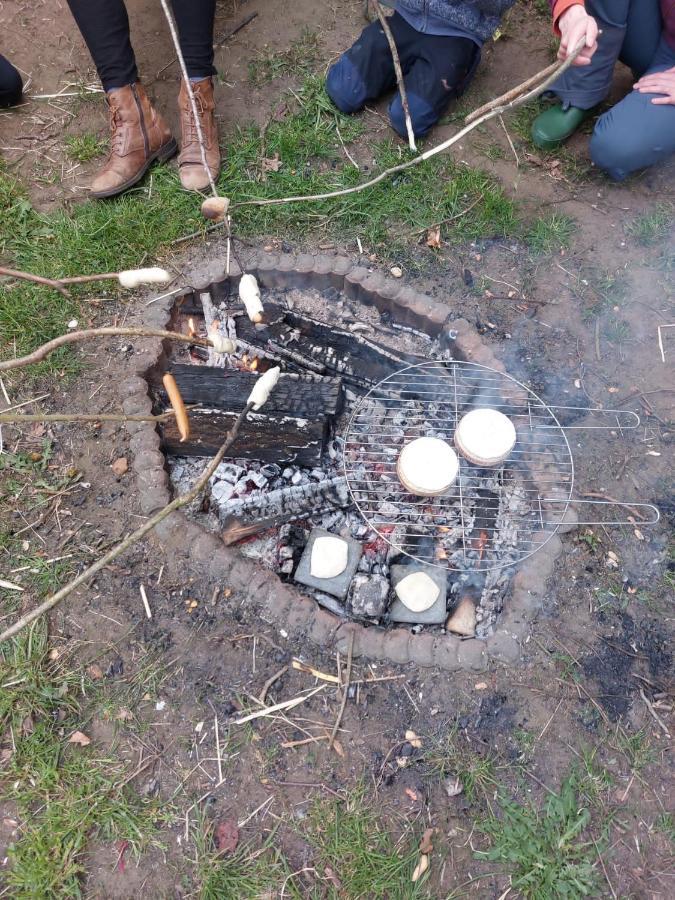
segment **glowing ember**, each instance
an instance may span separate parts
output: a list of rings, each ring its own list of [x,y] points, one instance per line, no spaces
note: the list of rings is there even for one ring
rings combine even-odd
[[[188,320],[188,332],[190,336],[194,336],[197,334],[197,330],[195,326],[194,320],[190,317]]]

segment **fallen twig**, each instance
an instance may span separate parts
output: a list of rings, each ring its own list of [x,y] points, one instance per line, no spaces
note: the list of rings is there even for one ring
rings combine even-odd
[[[496,106],[473,120],[455,135],[410,160],[384,170],[372,179],[355,186],[321,194],[292,196],[290,197],[239,201],[231,204],[230,210],[240,207],[277,205],[285,203],[319,201],[349,195],[372,187],[385,179],[419,164],[443,152],[463,138],[479,125],[510,110],[514,109],[534,99],[549,88],[552,83],[571,66],[585,44],[583,40],[564,61],[553,69],[549,67],[533,77],[530,82],[535,83],[545,76],[545,80],[527,93],[508,99],[513,92],[523,90],[522,86],[492,101]]]
[[[144,422],[161,422],[171,418],[175,415],[173,409],[157,415],[94,414],[77,414],[73,413],[55,414],[12,414],[0,413],[0,423],[9,424],[21,424],[35,422]]]
[[[292,668],[328,682],[339,684],[340,682],[337,676],[323,672],[297,659],[293,659],[292,664]]]
[[[348,691],[350,683],[352,662],[354,638],[354,632],[353,629],[350,633],[348,649],[348,655],[345,680],[343,688],[342,698],[340,708],[329,739],[328,748],[332,749],[334,741],[342,720],[347,701]]]
[[[401,98],[407,132],[409,147],[412,151],[417,151],[410,113],[406,89],[398,51],[390,28],[380,4],[377,0],[372,0],[372,5],[377,15],[389,45],[392,57],[398,87]]]
[[[170,503],[156,513],[134,532],[128,536],[62,588],[38,606],[18,619],[15,623],[0,634],[0,643],[8,640],[32,622],[43,615],[72,593],[78,587],[89,579],[141,539],[157,525],[173,512],[190,503],[200,494],[224,457],[227,451],[236,439],[240,428],[253,406],[250,402],[238,416],[220,448],[202,474],[189,491],[176,498]]]
[[[297,740],[282,742],[280,746],[284,749],[291,749],[313,743],[317,743],[323,740],[328,740],[331,738],[327,733],[323,735],[313,736],[306,738]]]
[[[162,339],[192,344],[209,348],[213,345],[205,338],[187,335],[177,332],[139,327],[102,327],[100,328],[74,331],[60,336],[44,344],[26,356],[0,361],[0,371],[6,371],[34,364],[42,360],[56,349],[68,344],[80,342],[99,337],[114,336],[158,337]]]
[[[286,665],[276,672],[269,678],[267,680],[263,686],[258,698],[261,703],[264,703],[267,694],[272,685],[284,675],[288,670],[288,666]]]
[[[240,725],[257,718],[268,716],[275,712],[285,709],[291,709],[308,699],[325,688],[325,685],[321,685],[304,695],[264,708],[232,721],[232,725]],[[2,640],[2,636],[0,636],[0,641]]]
[[[663,721],[659,716],[650,700],[647,697],[641,685],[639,691],[642,698],[650,713],[666,736],[669,740],[671,736],[667,727]]]

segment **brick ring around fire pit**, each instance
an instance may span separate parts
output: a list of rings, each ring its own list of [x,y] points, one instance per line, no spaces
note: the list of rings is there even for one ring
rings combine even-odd
[[[234,547],[226,547],[221,540],[182,512],[175,512],[156,527],[155,533],[170,558],[184,561],[191,573],[232,589],[223,606],[247,610],[247,617],[256,617],[276,627],[295,644],[306,638],[320,647],[345,650],[353,633],[353,655],[403,664],[412,662],[424,667],[483,670],[490,659],[507,664],[516,663],[544,595],[546,583],[563,546],[556,534],[535,554],[518,566],[512,582],[512,594],[498,621],[494,633],[485,639],[459,637],[449,634],[413,633],[406,628],[384,628],[341,619],[253,560],[247,559]],[[264,253],[247,261],[247,270],[256,276],[262,288],[292,288],[342,291],[345,297],[387,312],[394,321],[434,336],[444,333],[453,339],[456,358],[468,360],[503,371],[503,367],[466,320],[453,319],[448,307],[411,288],[339,256],[277,255]],[[127,423],[142,513],[148,516],[165,506],[171,499],[171,488],[158,432],[150,423]],[[164,352],[160,341],[148,343],[149,354],[139,354],[135,375],[126,379],[120,386],[125,414],[149,414],[153,408],[146,376]],[[144,325],[167,328],[176,299],[175,294],[145,308]],[[574,528],[575,514],[568,508],[561,531]]]

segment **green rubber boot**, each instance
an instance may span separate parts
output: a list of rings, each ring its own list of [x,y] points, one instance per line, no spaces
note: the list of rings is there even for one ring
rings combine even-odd
[[[560,104],[551,107],[540,114],[533,122],[531,132],[533,142],[538,147],[545,150],[554,150],[573,134],[590,114],[592,110],[585,110],[571,106],[564,110]]]

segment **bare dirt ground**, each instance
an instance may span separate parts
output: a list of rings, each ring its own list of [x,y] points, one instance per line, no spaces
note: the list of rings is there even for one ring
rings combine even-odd
[[[331,729],[339,704],[332,686],[307,702],[289,723],[270,719],[221,733],[224,781],[219,787],[213,717],[222,724],[296,654],[325,672],[335,672],[336,661],[313,648],[289,646],[282,635],[248,619],[245,608],[234,618],[219,613],[219,598],[228,585],[193,581],[187,560],[168,559],[154,540],[134,549],[56,612],[50,626],[56,648],[76,647],[82,663],[99,665],[113,697],[106,713],[96,709],[85,729],[97,748],[127,762],[138,792],[157,792],[177,816],[158,835],[162,845],[120,865],[120,848],[97,840],[86,851],[84,894],[94,898],[195,897],[193,827],[200,809],[213,821],[239,820],[243,837],[255,846],[274,830],[292,872],[301,872],[296,896],[320,896],[337,886],[317,863],[301,829],[313,800],[349,791],[362,782],[395,835],[436,827],[427,896],[511,897],[507,872],[472,853],[485,844],[473,830],[503,784],[511,788],[515,768],[522,774],[521,797],[546,798],[588,751],[596,750],[599,789],[593,820],[609,823],[597,896],[652,899],[673,896],[673,847],[657,824],[672,808],[671,743],[649,708],[649,698],[671,692],[661,718],[667,725],[672,707],[671,659],[667,648],[673,625],[672,554],[675,332],[666,339],[664,364],[657,345],[657,326],[675,321],[673,235],[646,247],[631,236],[629,225],[675,197],[673,163],[617,187],[589,169],[585,136],[574,137],[558,166],[540,158],[517,137],[518,166],[503,131],[494,123],[457,149],[456,159],[493,172],[528,211],[562,211],[576,222],[570,250],[535,259],[514,243],[488,240],[459,248],[444,244],[416,277],[419,285],[478,326],[512,373],[550,402],[572,406],[621,406],[638,411],[644,423],[635,434],[573,433],[578,495],[602,493],[629,502],[654,501],[663,513],[655,528],[582,528],[567,536],[546,601],[519,666],[474,675],[356,664],[353,675],[398,676],[361,689],[345,708],[338,755],[319,742],[284,749],[282,743],[302,739],[315,721]],[[224,132],[267,119],[293,75],[256,89],[247,82],[248,63],[262,52],[284,51],[305,27],[319,33],[323,67],[345,47],[361,28],[361,3],[294,3],[286,7],[264,1],[218,5],[217,35],[253,9],[259,16],[217,53],[219,118]],[[123,428],[49,428],[56,464],[75,466],[90,487],[64,495],[59,517],[25,535],[50,555],[91,556],[140,522],[133,476],[111,474],[112,460],[130,455]],[[30,188],[32,201],[43,210],[80,201],[95,163],[76,164],[64,152],[67,136],[106,129],[104,108],[99,96],[33,101],[0,116],[2,155]],[[30,94],[55,94],[67,86],[95,83],[93,68],[63,0],[38,0],[30,5],[4,0],[2,49],[29,77]],[[511,19],[504,38],[489,50],[465,104],[470,109],[549,63],[550,36],[543,21],[528,12],[522,24]],[[160,105],[175,122],[176,66],[155,77],[172,55],[159,5],[135,0],[128,3],[139,67]],[[52,410],[79,408],[116,409],[115,383],[124,377],[125,360],[140,348],[117,345],[83,352],[84,374],[51,397]],[[463,772],[488,755],[498,761],[487,791],[449,797],[428,755],[447,730],[456,730]],[[268,699],[287,700],[313,684],[310,676],[290,669],[269,691]],[[215,241],[171,258],[184,271],[205,257],[223,253],[222,245]],[[134,320],[134,301],[105,310],[109,320]],[[375,113],[366,113],[370,139],[386,134],[387,124]],[[611,273],[610,300],[599,301],[599,273]],[[138,590],[146,586],[154,618],[146,621]],[[409,728],[422,737],[422,750],[403,744]],[[403,269],[417,269],[418,247],[412,243]],[[354,235],[345,235],[341,250],[358,256]],[[360,164],[368,159],[365,143],[352,150]],[[433,142],[453,132],[451,123],[436,130]],[[45,429],[35,429],[34,448],[42,446]],[[391,759],[409,753],[407,766],[391,765]],[[627,88],[626,73],[618,73],[616,91]],[[212,789],[208,802],[189,807]],[[414,896],[408,883],[399,896]]]

